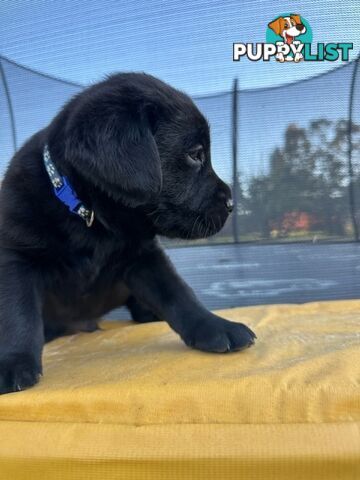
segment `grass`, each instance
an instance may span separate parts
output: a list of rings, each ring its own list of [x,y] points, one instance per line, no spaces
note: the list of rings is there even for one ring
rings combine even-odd
[[[269,238],[265,238],[261,236],[260,232],[249,232],[239,235],[239,243],[252,243],[257,244],[261,243],[266,244],[280,244],[296,242],[311,242],[315,243],[320,242],[347,242],[355,240],[351,234],[337,235],[331,235],[323,231],[294,231],[288,233],[286,236],[282,235],[274,236]],[[234,243],[234,238],[230,235],[220,235],[206,239],[192,240],[171,240],[163,238],[160,239],[161,243],[166,247],[202,246],[208,246],[220,244],[229,244]]]

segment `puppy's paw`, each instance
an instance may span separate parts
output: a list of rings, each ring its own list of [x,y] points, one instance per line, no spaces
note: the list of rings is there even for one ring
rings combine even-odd
[[[34,357],[30,354],[26,353],[13,354],[0,359],[0,394],[14,392],[23,390],[32,386],[38,382],[42,371],[40,363],[35,361]]]
[[[237,351],[250,347],[254,344],[256,336],[254,332],[244,324],[231,322],[214,315],[207,319],[197,323],[195,327],[182,337],[185,343],[190,347],[204,351],[222,353]]]

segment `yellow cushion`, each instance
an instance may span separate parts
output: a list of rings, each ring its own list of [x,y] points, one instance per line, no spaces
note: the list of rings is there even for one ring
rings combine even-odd
[[[31,390],[0,396],[0,479],[12,480],[91,479],[201,479],[322,480],[360,478],[360,301],[338,301],[305,304],[239,308],[219,312],[226,318],[246,323],[257,333],[258,341],[251,349],[228,355],[210,354],[188,349],[165,323],[138,324],[103,322],[101,331],[62,338],[46,345],[44,355],[44,378]]]

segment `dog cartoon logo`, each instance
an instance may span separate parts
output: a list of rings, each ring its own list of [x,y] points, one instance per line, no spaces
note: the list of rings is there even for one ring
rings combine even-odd
[[[268,24],[268,26],[277,37],[281,37],[283,41],[276,41],[277,46],[287,45],[292,46],[290,45],[297,46],[303,42],[298,37],[305,34],[308,30],[300,15],[296,14],[290,14],[285,16],[280,16]],[[290,61],[299,62],[305,58],[301,52],[298,51],[294,54],[285,55],[281,52],[277,53],[276,60],[280,62]]]
[[[244,57],[251,61],[256,62],[260,61],[269,62],[273,58],[279,62],[284,63],[290,62],[297,63],[304,61],[329,61],[333,62],[350,60],[350,51],[354,49],[354,44],[349,42],[340,42],[318,43],[312,46],[312,29],[309,23],[304,17],[294,13],[285,12],[279,14],[267,25],[266,34],[266,42],[233,42],[233,61],[238,62]]]

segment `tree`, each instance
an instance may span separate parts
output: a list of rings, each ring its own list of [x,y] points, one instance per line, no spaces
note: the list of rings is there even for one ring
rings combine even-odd
[[[244,197],[244,203],[247,207],[247,229],[259,232],[263,238],[269,238],[272,231],[276,231],[281,235],[286,235],[294,220],[301,218],[298,224],[314,230],[320,230],[329,235],[344,235],[349,219],[349,200],[348,196],[349,174],[347,166],[348,124],[345,120],[332,121],[325,119],[319,119],[310,123],[307,128],[302,128],[295,124],[289,124],[284,133],[283,145],[274,149],[269,159],[269,168],[268,173],[253,177],[249,183],[247,193]],[[360,148],[360,126],[353,124],[353,157],[359,156]],[[357,192],[360,192],[360,161],[354,163],[354,183]]]

